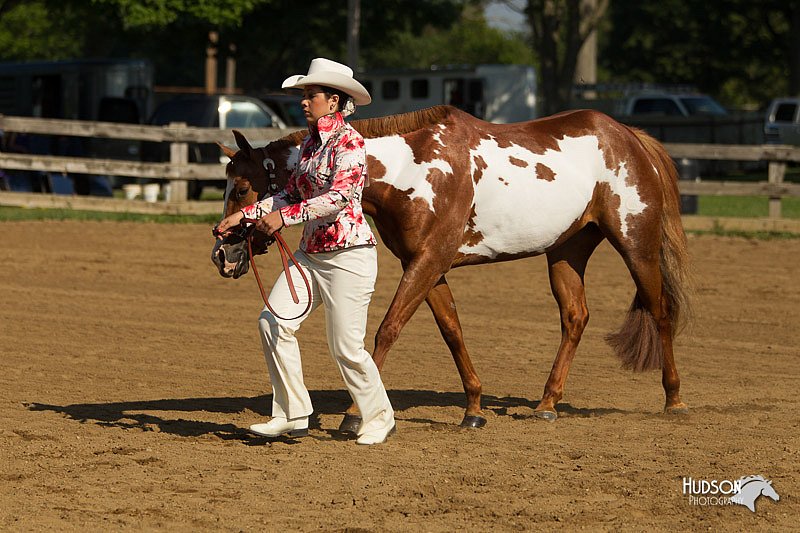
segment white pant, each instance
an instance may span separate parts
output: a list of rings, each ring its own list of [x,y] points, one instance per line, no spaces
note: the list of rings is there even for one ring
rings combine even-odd
[[[312,285],[312,303],[308,312],[295,320],[284,320],[276,317],[265,307],[259,317],[259,329],[273,389],[272,416],[290,419],[310,415],[313,410],[308,392],[304,384],[300,352],[295,334],[306,317],[322,303],[325,307],[326,329],[329,349],[342,375],[351,397],[361,413],[362,424],[357,435],[373,432],[384,432],[394,424],[394,414],[378,370],[371,357],[364,347],[368,309],[377,274],[377,252],[375,246],[361,246],[330,252],[307,254],[299,250],[294,254]],[[300,304],[293,303],[285,276],[281,274],[271,290],[269,301],[276,313],[285,317],[294,317],[306,307],[307,291],[295,264],[290,269]]]

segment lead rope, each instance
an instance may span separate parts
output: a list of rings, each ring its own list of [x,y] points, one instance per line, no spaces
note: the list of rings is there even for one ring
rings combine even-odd
[[[247,242],[250,264],[263,300],[266,306],[273,315],[282,320],[294,320],[302,316],[310,309],[312,298],[312,294],[311,285],[303,269],[278,231],[274,232],[272,236],[276,240],[280,254],[284,274],[286,278],[294,304],[299,304],[299,298],[294,287],[290,271],[289,258],[295,264],[303,279],[307,292],[307,304],[304,310],[296,316],[291,318],[286,318],[279,315],[271,306],[266,295],[255,261],[254,255],[252,251],[252,238],[257,220],[246,218],[242,218],[240,224],[251,224],[247,231]]]

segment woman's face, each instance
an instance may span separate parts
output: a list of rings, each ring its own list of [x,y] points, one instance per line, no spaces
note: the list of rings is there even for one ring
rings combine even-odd
[[[337,109],[338,101],[338,95],[332,95],[329,99],[318,84],[304,87],[301,105],[307,121],[309,125],[315,125],[319,118],[331,113]]]

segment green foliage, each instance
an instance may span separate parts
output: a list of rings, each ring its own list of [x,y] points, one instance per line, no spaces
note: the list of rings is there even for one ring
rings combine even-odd
[[[789,19],[792,10],[800,10],[800,0],[723,0],[713,3],[702,0],[662,0],[658,2],[610,2],[610,31],[601,37],[600,70],[610,75],[614,81],[624,81],[687,84],[714,95],[731,107],[759,106],[773,97],[789,93],[791,49],[790,37],[791,31]]]
[[[29,2],[22,2],[11,8],[0,17],[0,60],[28,60],[32,59],[53,60],[76,57],[82,54],[84,42],[88,33],[80,10],[72,9],[70,5],[56,6],[42,0],[36,0]]]
[[[369,50],[365,54],[369,67],[386,68],[427,68],[433,65],[460,64],[532,64],[534,60],[533,52],[521,36],[506,33],[488,26],[482,14],[474,10],[466,10],[465,15],[448,29],[442,29],[426,25],[420,35],[408,30],[390,32],[386,40],[393,45]]]
[[[164,27],[186,17],[192,18],[215,26],[226,27],[235,27],[240,26],[243,18],[254,10],[258,5],[267,4],[270,0],[122,0],[91,0],[96,4],[107,4],[115,7],[126,28],[147,27]]]

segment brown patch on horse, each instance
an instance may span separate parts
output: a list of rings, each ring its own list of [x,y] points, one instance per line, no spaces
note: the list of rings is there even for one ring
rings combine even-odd
[[[513,156],[509,156],[509,162],[513,165],[523,168],[525,168],[529,165],[526,161],[519,159]]]
[[[367,163],[367,167],[369,170],[369,178],[372,180],[381,180],[386,174],[386,168],[381,161],[372,155],[368,154],[366,159]]]
[[[471,209],[464,234],[463,244],[467,246],[475,246],[483,240],[484,236],[479,232],[474,229],[476,224],[475,223],[476,214],[475,205],[473,205]]]
[[[472,175],[472,179],[474,184],[478,184],[483,175],[483,171],[488,167],[488,165],[481,155],[473,158],[474,163],[476,168]]]
[[[537,178],[546,181],[553,181],[555,178],[555,174],[552,169],[541,163],[537,163],[535,169]]]

